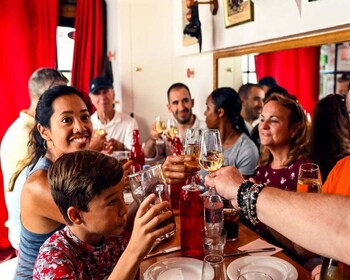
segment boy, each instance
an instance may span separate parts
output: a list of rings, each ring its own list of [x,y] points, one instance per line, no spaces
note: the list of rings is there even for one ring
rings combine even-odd
[[[153,205],[155,198],[154,194],[147,197],[140,206],[136,214],[133,231],[129,242],[124,238],[123,229],[126,223],[127,209],[123,199],[123,187],[124,183],[122,165],[112,157],[91,150],[89,151],[80,151],[63,155],[50,167],[48,174],[52,195],[67,223],[66,227],[52,235],[41,247],[34,268],[33,279],[107,279],[134,279],[144,256],[148,253],[157,238],[172,229],[174,225],[169,225],[159,229],[155,229],[158,224],[171,216],[171,212],[166,209],[170,206],[166,202]]]

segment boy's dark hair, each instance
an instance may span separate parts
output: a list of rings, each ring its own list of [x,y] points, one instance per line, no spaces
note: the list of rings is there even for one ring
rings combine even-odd
[[[67,215],[67,211],[69,207],[74,206],[83,211],[88,212],[90,203],[94,197],[99,195],[105,190],[119,183],[123,177],[123,169],[121,163],[116,159],[98,152],[89,150],[64,154],[53,163],[48,172],[48,178],[52,195],[55,202],[68,225],[73,225]]]
[[[174,89],[177,89],[184,88],[188,91],[190,99],[191,99],[191,94],[189,89],[185,84],[181,83],[175,83],[171,85],[168,90],[167,93],[168,103],[169,101],[170,92]]]

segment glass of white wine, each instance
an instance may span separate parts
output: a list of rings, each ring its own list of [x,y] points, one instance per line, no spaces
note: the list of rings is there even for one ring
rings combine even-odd
[[[183,154],[192,156],[193,160],[186,162],[185,161],[185,165],[192,167],[198,167],[199,165],[200,145],[202,129],[196,129],[190,128],[192,129],[187,129],[186,131],[183,149]],[[197,186],[195,182],[195,177],[197,176],[192,176],[190,186],[197,188],[200,188],[200,186]]]
[[[166,128],[165,122],[162,120],[161,120],[160,116],[157,116],[156,118],[155,127],[156,131],[160,134],[163,133],[163,132]]]
[[[224,160],[223,149],[221,141],[220,134],[219,130],[215,129],[205,129],[202,134],[201,141],[201,147],[199,159],[199,163],[201,167],[205,170],[209,172],[213,172],[219,169],[223,164]]]
[[[201,142],[201,146],[199,158],[199,163],[202,168],[210,173],[215,171],[219,169],[223,165],[224,161],[223,149],[219,130],[215,129],[206,129],[202,131]],[[214,187],[209,190],[201,195],[206,196],[211,194],[212,192],[216,192]]]
[[[300,165],[299,170],[298,177],[297,192],[307,192],[316,193],[321,192],[322,181],[319,167],[317,164],[311,163],[305,163]]]
[[[173,138],[178,135],[178,128],[176,120],[172,119],[168,119],[167,122],[166,128],[166,132],[167,136],[171,139],[175,139]]]

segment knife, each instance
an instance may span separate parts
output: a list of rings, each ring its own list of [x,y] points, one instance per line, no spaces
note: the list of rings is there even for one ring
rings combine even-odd
[[[178,251],[182,248],[180,246],[177,246],[173,247],[165,249],[152,253],[149,254],[144,257],[144,260],[148,258],[164,254],[170,253],[173,252]]]
[[[237,251],[230,253],[226,253],[225,252],[224,257],[237,256],[250,253],[268,252],[274,251],[277,249],[274,247],[270,247],[266,248],[257,249],[243,250]]]

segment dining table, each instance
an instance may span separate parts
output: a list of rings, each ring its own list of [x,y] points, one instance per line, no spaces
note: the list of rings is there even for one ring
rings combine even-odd
[[[180,248],[180,236],[181,228],[179,212],[176,211],[174,215],[175,216],[176,230],[175,234],[168,239],[163,241],[152,250],[150,254],[155,256],[151,257],[146,257],[141,263],[139,272],[140,280],[142,280],[144,272],[153,264],[161,260],[168,259],[166,258],[182,257],[180,249],[176,251],[157,255],[157,253],[172,248],[176,247]],[[227,241],[224,249],[225,253],[230,252],[237,251],[239,247],[243,246],[259,238],[263,240],[263,238],[246,226],[240,222],[239,226],[239,230],[238,239],[234,241]],[[311,273],[304,268],[281,251],[274,254],[273,253],[273,257],[281,258],[289,263],[295,267],[298,273],[298,279],[311,279]],[[226,268],[228,267],[231,262],[243,256],[235,256],[233,257],[225,257],[224,260]]]

